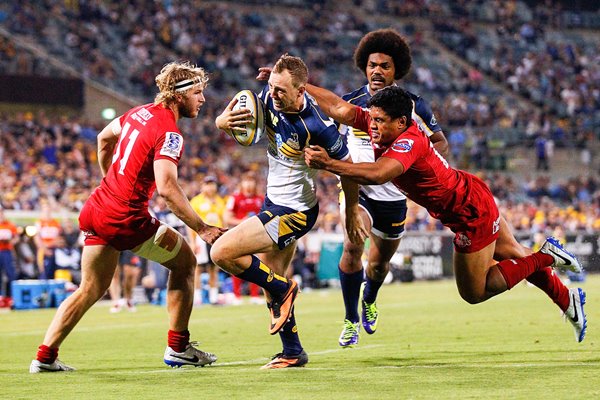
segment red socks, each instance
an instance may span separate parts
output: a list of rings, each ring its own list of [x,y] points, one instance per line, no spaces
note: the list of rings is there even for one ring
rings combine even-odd
[[[185,351],[189,343],[190,334],[188,329],[180,332],[169,330],[168,333],[168,346],[176,352],[180,353]]]
[[[190,334],[188,330],[178,332],[170,330],[168,332],[168,346],[172,348],[175,351],[180,353],[185,351],[189,344],[189,340]],[[51,364],[57,359],[58,355],[58,348],[51,348],[43,344],[39,346],[36,358],[39,361],[46,364]]]
[[[57,359],[58,353],[58,349],[56,348],[51,348],[47,346],[42,344],[38,348],[36,359],[42,363],[47,364],[51,364]]]
[[[569,297],[569,289],[565,286],[561,280],[554,272],[552,268],[543,268],[527,277],[527,281],[528,281],[546,293],[563,312],[568,308],[570,302]]]
[[[522,258],[509,259],[501,261],[497,265],[498,268],[505,280],[507,285],[507,289],[510,289],[518,283],[540,269],[547,267],[553,264],[554,260],[552,256],[538,252]]]

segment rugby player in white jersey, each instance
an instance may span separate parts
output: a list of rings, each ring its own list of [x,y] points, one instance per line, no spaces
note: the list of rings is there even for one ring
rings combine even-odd
[[[376,332],[379,313],[376,303],[378,291],[389,271],[389,262],[396,251],[403,235],[407,209],[406,196],[390,182],[379,185],[361,185],[359,191],[360,213],[364,225],[370,233],[366,277],[363,269],[362,258],[365,242],[355,243],[345,238],[343,252],[339,266],[339,273],[345,308],[344,325],[338,342],[341,347],[350,347],[358,344],[361,319],[363,328],[369,335]],[[404,38],[392,29],[381,29],[366,34],[360,41],[354,53],[355,66],[365,74],[369,83],[342,97],[350,103],[365,108],[368,101],[375,92],[387,86],[394,85],[409,72],[412,62],[409,45]],[[414,105],[412,117],[415,122],[427,135],[439,153],[446,156],[448,149],[448,143],[430,107],[425,100],[415,94],[409,93]],[[342,126],[340,130],[346,134],[348,147],[354,162],[374,162],[374,154],[368,133],[351,127]],[[358,313],[359,300],[361,304],[361,318]],[[342,198],[341,204],[342,212],[346,207]]]
[[[279,333],[284,349],[262,368],[267,369],[300,367],[308,363],[308,357],[300,342],[294,312],[294,300],[298,291],[296,282],[284,278],[294,255],[297,240],[308,232],[315,224],[318,213],[315,177],[317,171],[306,166],[303,151],[306,146],[317,145],[323,147],[332,158],[352,162],[348,150],[336,126],[305,93],[309,70],[300,58],[284,54],[276,63],[260,96],[265,105],[265,117],[268,140],[268,152],[269,171],[267,179],[267,194],[260,214],[249,218],[227,232],[211,248],[211,259],[224,270],[240,278],[261,286],[267,294],[271,317],[270,334]],[[365,240],[366,233],[358,214],[358,186],[350,180],[342,179],[342,186],[348,200],[346,221],[349,239],[360,244]],[[235,98],[215,121],[218,129],[235,130],[250,122],[248,109],[233,110]]]

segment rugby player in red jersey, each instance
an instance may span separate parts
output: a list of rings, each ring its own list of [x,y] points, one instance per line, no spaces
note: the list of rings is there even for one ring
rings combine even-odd
[[[448,163],[435,149],[428,138],[411,119],[413,104],[408,94],[399,87],[387,87],[377,92],[368,102],[369,111],[346,102],[327,90],[308,85],[307,89],[315,98],[325,113],[340,122],[368,132],[374,148],[375,162],[347,164],[330,158],[321,148],[315,146],[305,149],[305,160],[310,167],[325,169],[335,174],[355,180],[359,184],[379,184],[391,181],[411,199],[427,209],[431,216],[439,220],[455,233],[454,272],[459,293],[464,300],[472,304],[480,303],[515,286],[519,282],[540,271],[549,276],[544,285],[539,285],[560,308],[574,327],[576,340],[580,342],[584,339],[587,323],[583,308],[586,293],[581,289],[568,289],[552,271],[552,267],[579,273],[582,269],[576,257],[565,250],[555,238],[548,238],[538,253],[534,253],[518,244],[507,222],[500,214],[491,192],[484,182],[472,174],[450,167]]]
[[[178,182],[177,166],[183,153],[184,137],[177,127],[177,121],[182,117],[195,118],[205,101],[203,93],[208,78],[204,70],[188,63],[174,62],[164,66],[156,80],[159,91],[154,103],[135,107],[107,125],[98,135],[98,160],[104,178],[85,203],[79,217],[80,229],[85,233],[85,245],[82,256],[82,282],[77,291],[60,305],[30,368],[30,373],[70,371],[74,369],[57,359],[59,347],[87,310],[102,297],[110,285],[121,251],[130,249],[137,255],[162,264],[170,270],[167,299],[169,318],[168,344],[164,356],[165,363],[172,366],[192,365],[201,366],[214,362],[217,356],[195,348],[189,341],[188,324],[192,308],[195,257],[183,235],[149,215],[148,202],[156,190],[163,197],[174,214],[195,231],[208,243],[212,243],[223,233],[223,229],[207,225],[194,211]]]

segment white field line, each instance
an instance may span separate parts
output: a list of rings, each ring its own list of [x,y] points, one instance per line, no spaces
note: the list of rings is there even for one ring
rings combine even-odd
[[[158,370],[142,371],[121,371],[99,372],[99,374],[109,374],[113,375],[124,374],[124,375],[131,374],[145,374],[168,373],[179,373],[192,372],[197,370],[200,368],[167,368],[169,367]],[[217,368],[223,366],[250,365],[263,363],[269,360],[269,358],[256,358],[256,359],[225,362],[222,363],[218,362],[212,366],[206,368]],[[323,355],[343,351],[348,351],[348,349],[338,348],[340,349],[329,349],[321,351],[309,353],[309,356]],[[367,350],[384,346],[382,345],[365,345],[367,346],[356,347],[352,349],[352,351],[361,350]],[[312,368],[315,369],[330,369],[334,370],[340,368]],[[306,369],[312,369],[309,367],[303,367]],[[255,370],[255,367],[250,368]]]

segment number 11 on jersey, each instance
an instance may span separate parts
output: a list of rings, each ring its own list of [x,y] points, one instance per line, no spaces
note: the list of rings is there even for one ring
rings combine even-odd
[[[119,142],[115,153],[113,156],[112,162],[113,164],[119,159],[121,147],[126,139],[128,139],[128,143],[122,158],[119,163],[119,169],[118,173],[124,176],[124,170],[126,166],[129,157],[131,153],[132,149],[139,134],[139,130],[135,129],[128,136],[131,125],[128,123],[126,123],[123,128]]]

